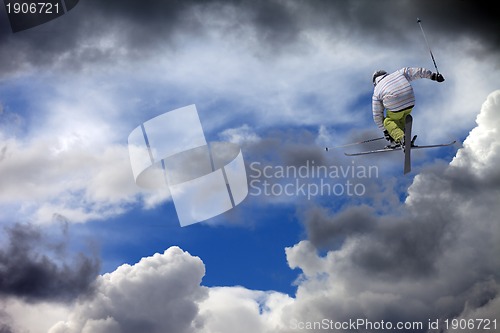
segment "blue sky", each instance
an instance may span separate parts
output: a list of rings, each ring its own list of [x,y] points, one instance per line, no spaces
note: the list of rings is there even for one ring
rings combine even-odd
[[[143,324],[152,332],[290,332],[290,322],[329,319],[342,321],[362,316],[374,320],[422,320],[426,318],[466,318],[474,311],[488,315],[498,309],[499,267],[488,247],[499,238],[494,212],[499,178],[494,166],[500,156],[494,135],[498,121],[494,92],[498,87],[498,22],[486,9],[469,2],[397,1],[278,1],[233,2],[229,1],[137,2],[84,0],[62,17],[16,34],[3,19],[0,30],[0,157],[0,266],[11,270],[16,259],[20,278],[0,285],[0,328],[12,332],[130,332]],[[169,192],[144,190],[134,183],[126,140],[133,129],[157,115],[195,103],[208,141],[229,141],[240,145],[249,177],[254,163],[261,167],[299,167],[313,164],[330,167],[376,168],[377,176],[327,178],[327,184],[351,182],[363,189],[363,195],[314,195],[310,200],[301,195],[251,195],[231,211],[188,227],[181,227]],[[435,70],[415,18],[420,16],[445,83],[422,80],[413,82],[417,100],[413,128],[421,145],[459,140],[457,146],[413,153],[413,173],[402,176],[402,154],[346,158],[343,149],[324,152],[324,148],[381,135],[371,117],[372,72],[380,68],[393,71],[405,66],[420,66]],[[459,267],[469,264],[476,273],[457,278]],[[270,179],[275,186],[296,182],[296,178]],[[344,150],[379,148],[380,142]],[[307,184],[320,184],[321,179],[299,179]],[[126,318],[131,308],[140,308],[134,318]],[[28,274],[30,265],[36,266],[41,274]],[[185,309],[184,316],[175,317],[176,308]],[[68,293],[71,282],[79,287]]]

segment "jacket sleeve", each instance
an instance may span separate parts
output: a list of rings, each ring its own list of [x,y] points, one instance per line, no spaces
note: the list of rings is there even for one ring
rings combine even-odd
[[[430,79],[432,74],[432,71],[425,68],[419,67],[405,67],[400,70],[401,73],[410,81],[418,79],[425,78]]]
[[[380,100],[374,95],[372,98],[372,109],[373,117],[374,121],[378,127],[382,130],[384,130],[385,129],[383,124],[384,118],[384,107],[382,101]]]

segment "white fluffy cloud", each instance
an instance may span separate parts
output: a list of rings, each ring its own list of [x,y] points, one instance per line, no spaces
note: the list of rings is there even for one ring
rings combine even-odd
[[[282,317],[287,306],[293,305],[293,299],[287,295],[276,292],[268,292],[251,290],[241,287],[215,287],[209,289],[209,296],[200,306],[200,316],[204,324],[198,333],[230,333],[234,332],[249,333],[258,332],[262,333],[273,332],[283,327],[283,321]]]
[[[162,254],[156,254],[152,257],[144,258],[134,266],[122,265],[116,271],[104,275],[98,278],[96,294],[89,300],[82,300],[75,308],[67,321],[57,323],[48,331],[52,333],[109,332],[131,333],[140,332],[177,332],[182,333],[195,332],[199,324],[197,318],[200,302],[207,297],[207,289],[199,285],[205,272],[204,265],[200,259],[192,256],[176,247],[171,247]]]
[[[177,247],[171,247],[162,254],[157,253],[151,257],[145,258],[133,266],[123,265],[113,272],[98,277],[95,294],[91,297],[82,298],[70,312],[67,319],[54,324],[48,333],[88,333],[92,332],[121,333],[146,331],[151,333],[158,332],[197,332],[201,333],[262,332],[272,332],[283,327],[283,315],[286,308],[293,304],[293,299],[283,293],[250,290],[242,287],[217,287],[209,288],[201,286],[201,281],[205,271],[202,261]]]
[[[221,132],[219,136],[222,141],[228,141],[240,145],[257,142],[261,139],[249,125],[245,124],[237,128],[230,128],[225,130]]]
[[[498,105],[500,105],[500,94],[496,92],[491,94],[483,104],[482,111],[477,117],[476,121],[478,126],[473,129],[463,144],[465,148],[458,151],[456,156],[451,163],[451,167],[459,169],[470,169],[474,175],[484,180],[494,179],[498,174],[498,166],[500,163],[500,140],[498,140],[500,129],[500,118],[498,115]]]
[[[154,194],[143,193],[135,184],[130,166],[127,147],[111,144],[104,147],[85,147],[76,142],[71,147],[55,151],[59,146],[57,141],[49,140],[32,141],[24,143],[14,139],[0,141],[2,152],[2,163],[0,163],[0,188],[0,205],[18,207],[17,215],[10,216],[14,219],[27,219],[39,223],[50,223],[57,217],[72,222],[83,222],[93,219],[101,219],[123,213],[129,203],[139,202],[142,196],[151,201]]]

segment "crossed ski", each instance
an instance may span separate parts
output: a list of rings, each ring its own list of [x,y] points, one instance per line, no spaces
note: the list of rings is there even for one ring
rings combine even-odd
[[[402,150],[404,153],[404,174],[410,173],[411,169],[411,149],[419,149],[434,148],[441,147],[450,146],[456,143],[456,140],[446,143],[430,145],[425,145],[419,146],[414,143],[417,137],[416,135],[412,137],[412,116],[408,115],[405,120],[405,144],[401,145],[396,145],[388,146],[382,149],[352,153],[343,153],[347,156],[356,156],[389,152],[398,151]],[[362,141],[337,147],[334,148],[338,148],[348,146],[379,140],[384,137]],[[330,149],[326,148],[327,152]]]

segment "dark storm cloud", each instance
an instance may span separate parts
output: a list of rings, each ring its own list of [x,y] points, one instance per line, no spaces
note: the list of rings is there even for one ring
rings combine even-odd
[[[348,239],[356,239],[360,241],[356,252],[351,256],[352,264],[361,269],[364,273],[388,279],[399,279],[403,276],[414,277],[434,273],[434,260],[446,245],[447,238],[442,235],[451,237],[455,231],[451,224],[455,217],[450,207],[439,207],[424,205],[420,208],[423,213],[416,218],[408,214],[401,218],[391,217],[377,218],[374,209],[363,206],[359,207],[353,206],[336,215],[332,216],[325,209],[316,207],[307,212],[305,221],[309,238],[317,247],[325,249],[340,248],[343,242]]]
[[[263,44],[288,43],[294,37],[290,27],[294,25],[293,18],[284,7],[271,1],[244,1],[240,2],[191,0],[175,1],[124,1],[114,0],[106,1],[88,0],[81,2],[75,9],[59,18],[34,28],[15,34],[11,32],[7,22],[3,22],[0,31],[0,55],[3,60],[0,66],[0,73],[8,73],[34,66],[62,66],[76,69],[87,64],[114,62],[123,57],[143,59],[154,54],[166,46],[174,49],[176,45],[172,37],[176,34],[183,36],[179,39],[187,42],[191,38],[198,38],[205,33],[206,25],[218,21],[226,21],[230,23],[225,28],[227,33],[233,33],[241,25],[251,24],[258,27],[259,39]],[[98,43],[103,36],[110,36],[116,44],[110,48],[104,48]],[[222,9],[228,6],[235,7],[233,14],[226,14]],[[126,51],[119,54],[118,50]]]
[[[453,246],[454,240],[460,237],[459,233],[472,231],[474,227],[461,215],[461,205],[473,205],[480,211],[482,203],[484,212],[497,196],[500,173],[490,175],[487,181],[480,179],[466,168],[452,169],[445,172],[445,166],[437,166],[423,173],[425,179],[424,190],[431,195],[418,197],[409,208],[400,211],[401,207],[394,206],[394,216],[377,216],[377,212],[372,208],[363,206],[352,206],[337,214],[332,214],[324,208],[314,207],[303,214],[309,238],[314,245],[323,249],[339,248],[346,239],[359,239],[359,245],[352,257],[352,263],[367,273],[373,275],[382,275],[390,279],[403,275],[412,276],[435,273],[435,264],[445,249]],[[436,200],[435,195],[439,193],[443,194]],[[497,185],[491,186],[486,183]]]
[[[247,143],[245,147],[245,153],[249,160],[278,165],[286,165],[297,166],[306,165],[307,162],[314,161],[321,166],[326,163],[324,148],[315,144],[315,139],[317,135],[315,131],[308,129],[300,129],[294,128],[284,130],[276,129],[272,129],[263,133],[265,138],[256,142]]]
[[[118,60],[120,56],[116,51],[120,49],[127,49],[126,56],[148,56],[151,52],[155,52],[158,45],[169,39],[176,29],[184,29],[183,17],[182,12],[196,1],[100,1],[90,0],[81,2],[78,6],[64,15],[47,23],[28,30],[13,34],[8,26],[8,22],[3,22],[0,31],[0,53],[2,60],[0,67],[0,72],[4,74],[26,69],[30,66],[61,66],[67,69],[78,69],[86,64],[107,63]],[[101,37],[112,36],[117,44],[110,48],[104,48],[99,45]],[[0,10],[5,10],[1,5]]]
[[[54,241],[45,236],[39,228],[28,224],[17,224],[5,228],[7,244],[0,249],[0,295],[19,297],[31,302],[44,301],[70,301],[81,295],[91,293],[94,280],[98,273],[100,264],[98,260],[87,256],[81,253],[73,257],[68,257],[66,253],[66,243],[59,241]]]
[[[309,238],[315,246],[325,248],[333,248],[340,245],[346,237],[358,234],[362,234],[370,232],[376,225],[376,219],[373,215],[373,209],[366,206],[361,206],[343,212],[336,216],[334,221],[326,209],[321,207],[315,207],[308,210],[304,215]]]
[[[308,238],[318,249],[343,252],[341,263],[334,263],[338,273],[348,279],[353,292],[358,293],[370,286],[390,286],[390,292],[399,295],[401,299],[406,299],[405,310],[387,307],[384,314],[392,319],[401,319],[435,317],[448,318],[458,316],[465,311],[480,308],[488,304],[499,295],[500,266],[496,254],[500,231],[497,224],[498,208],[498,188],[486,187],[472,194],[470,189],[479,189],[484,180],[479,180],[477,176],[458,172],[445,172],[444,168],[435,168],[422,175],[423,182],[418,185],[418,193],[410,207],[402,208],[392,207],[393,215],[379,214],[372,208],[361,206],[351,206],[336,215],[324,208],[314,207],[304,214]],[[426,303],[426,312],[412,304]],[[425,285],[416,295],[413,286]],[[349,251],[345,250],[345,244],[349,244]],[[498,182],[498,176],[490,180]],[[459,188],[468,189],[460,193]]]
[[[497,255],[500,232],[497,221],[498,209],[493,207],[498,204],[498,189],[475,193],[472,197],[466,193],[450,195],[455,187],[449,183],[454,177],[445,175],[443,169],[430,171],[421,176],[427,179],[424,184],[420,184],[418,190],[422,195],[417,197],[407,211],[401,212],[397,205],[393,206],[393,215],[379,215],[372,207],[352,206],[339,213],[333,213],[322,207],[314,207],[303,214],[309,240],[320,250],[328,250],[332,253],[339,253],[336,260],[329,265],[336,269],[330,273],[344,281],[350,295],[361,295],[365,292],[385,292],[398,296],[398,301],[381,307],[385,319],[393,321],[400,320],[428,320],[425,318],[454,318],[464,313],[485,307],[499,297],[500,268]],[[334,306],[319,305],[316,311],[326,316],[333,316],[332,311],[342,318],[342,313],[348,318],[367,315],[374,309],[364,304],[365,313],[358,313],[355,307],[344,308],[344,312],[336,312]],[[384,304],[384,299],[381,295],[379,302]],[[478,184],[470,184],[474,189]]]
[[[499,298],[500,262],[497,255],[500,238],[500,227],[498,223],[500,171],[497,167],[500,155],[496,130],[499,126],[500,92],[496,91],[488,97],[477,120],[478,126],[471,132],[451,164],[433,166],[418,175],[409,189],[405,204],[392,204],[390,214],[381,214],[371,207],[351,206],[339,212],[334,213],[325,208],[313,207],[302,214],[310,241],[318,249],[331,251],[327,259],[334,261],[331,265],[337,274],[345,280],[351,293],[358,294],[368,290],[385,290],[398,295],[398,300],[405,301],[404,310],[394,304],[383,312],[392,318],[405,318],[454,317],[478,310],[483,311],[489,307],[498,307],[493,300]],[[330,311],[326,305],[322,311]],[[426,304],[424,309],[418,304]]]
[[[244,41],[245,30],[240,26],[246,26],[256,33],[261,48],[270,56],[278,51],[291,52],[286,46],[293,45],[304,28],[321,29],[340,36],[379,44],[383,47],[397,46],[420,38],[416,17],[421,17],[434,41],[447,42],[468,37],[480,43],[485,50],[477,49],[477,57],[486,52],[498,52],[500,48],[498,10],[493,2],[443,0],[445,1],[420,0],[408,1],[390,0],[328,1],[324,0],[302,1],[204,1],[198,0],[170,1],[126,1],[112,0],[108,1],[86,0],[61,17],[33,29],[14,34],[10,31],[7,20],[2,20],[0,32],[0,53],[2,60],[0,70],[3,74],[20,70],[30,65],[39,66],[50,66],[63,65],[77,68],[87,63],[114,62],[124,56],[143,58],[154,54],[167,45],[175,47],[172,36],[179,34],[182,40],[201,36],[209,29],[225,29],[224,34],[236,36],[235,41]],[[99,37],[111,35],[117,44],[109,49],[99,45]],[[207,23],[225,22],[222,28],[215,24],[207,28]],[[125,54],[117,51],[126,50]],[[225,11],[229,7],[233,11]]]
[[[383,0],[374,1],[366,0],[342,1],[311,1],[317,11],[333,17],[330,24],[334,26],[344,26],[351,30],[352,34],[359,35],[368,40],[377,41],[383,45],[387,43],[397,45],[402,42],[415,40],[415,36],[420,36],[420,31],[416,19],[420,18],[430,36],[443,42],[460,39],[467,36],[485,45],[490,49],[498,52],[500,48],[500,38],[496,32],[500,29],[498,18],[499,9],[490,1],[454,0],[444,0],[440,1],[424,0],[409,0],[405,1]]]

